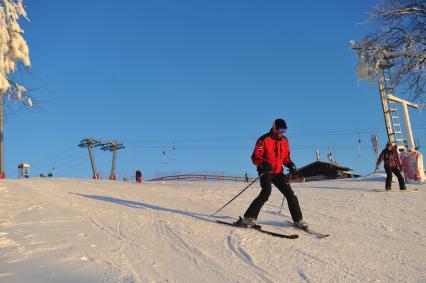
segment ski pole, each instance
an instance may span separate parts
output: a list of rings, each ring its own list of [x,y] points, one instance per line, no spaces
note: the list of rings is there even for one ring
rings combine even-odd
[[[283,203],[284,205],[285,196],[283,196],[283,198],[279,212],[280,213],[282,213]],[[302,180],[303,180],[303,176],[299,171],[298,175],[299,174]],[[291,180],[291,176],[292,176],[290,173],[289,177],[290,175],[290,182]]]
[[[283,205],[284,204],[285,196],[283,196],[283,198],[279,212],[281,215],[282,211]]]
[[[248,185],[239,193],[229,201],[223,206],[215,212],[209,216],[214,216],[216,214],[224,208],[234,200],[246,190],[260,178],[263,174],[263,173],[261,174],[256,178]]]
[[[285,196],[283,196],[283,198],[280,208],[279,213],[281,214],[282,213],[283,203],[284,205]],[[288,175],[291,182],[291,174],[289,173]]]

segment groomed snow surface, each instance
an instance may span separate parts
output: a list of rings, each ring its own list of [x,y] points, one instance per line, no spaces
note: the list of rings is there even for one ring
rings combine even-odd
[[[283,239],[266,235],[250,229],[236,228],[215,223],[215,219],[233,221],[242,214],[261,189],[256,183],[214,218],[209,216],[242,190],[247,184],[220,181],[206,182],[147,182],[140,184],[123,182],[67,179],[4,180],[0,182],[0,282],[71,282],[252,282],[426,282],[426,185],[408,185],[409,188],[418,188],[418,192],[374,192],[373,189],[384,188],[384,175],[376,175],[359,179],[315,182],[292,185],[299,199],[305,219],[315,231],[332,234],[328,238],[318,239],[291,226],[287,206],[278,214],[283,196],[275,189],[260,213],[258,221],[266,229],[281,233],[300,234],[298,239]]]

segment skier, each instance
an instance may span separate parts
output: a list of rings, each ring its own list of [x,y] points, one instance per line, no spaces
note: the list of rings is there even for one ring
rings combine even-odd
[[[136,170],[135,174],[135,178],[137,183],[141,183],[142,181],[142,172],[140,170]]]
[[[398,154],[397,146],[392,144],[391,142],[388,142],[385,149],[380,154],[376,164],[376,170],[378,169],[381,162],[384,161],[384,167],[387,175],[386,179],[385,188],[387,190],[391,190],[392,178],[392,172],[396,175],[398,179],[400,190],[406,190],[406,186],[401,171],[402,167],[399,159]]]
[[[260,194],[255,198],[245,213],[243,217],[235,223],[240,225],[254,227],[259,214],[262,207],[269,197],[271,193],[271,184],[275,185],[285,197],[287,201],[291,216],[296,226],[303,229],[308,229],[308,224],[303,220],[301,211],[298,200],[289,183],[289,177],[283,174],[283,165],[289,168],[291,176],[299,174],[295,165],[290,158],[290,151],[287,138],[283,135],[287,129],[287,125],[283,119],[276,119],[270,131],[262,136],[258,139],[251,158],[259,173],[260,178],[261,190]]]

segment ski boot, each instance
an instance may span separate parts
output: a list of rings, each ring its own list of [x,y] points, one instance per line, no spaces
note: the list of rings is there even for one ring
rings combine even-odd
[[[256,219],[251,217],[239,217],[239,220],[235,222],[235,225],[249,227],[255,227],[257,226],[256,221]]]
[[[308,224],[302,219],[298,220],[300,221],[296,221],[295,220],[294,225],[297,227],[304,230],[308,230],[309,228]]]

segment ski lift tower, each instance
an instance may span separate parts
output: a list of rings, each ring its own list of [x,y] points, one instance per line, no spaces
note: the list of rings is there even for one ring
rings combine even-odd
[[[390,72],[389,70],[394,64],[387,61],[379,64],[381,71],[378,76],[378,82],[382,105],[383,112],[387,131],[388,141],[397,145],[399,150],[403,151],[407,148],[414,151],[415,147],[408,110],[408,106],[416,109],[420,109],[419,105],[399,98],[394,95],[394,86],[389,83],[390,79]],[[400,119],[398,112],[398,103],[402,110],[404,123],[405,133],[407,144],[405,142]]]
[[[420,109],[419,105],[410,102],[399,98],[393,95],[388,95],[388,100],[391,102],[395,103],[399,103],[401,106],[404,117],[404,124],[407,143],[407,146],[409,150],[415,150],[415,144],[411,126],[410,118],[409,117],[408,106],[413,107],[411,108]]]
[[[390,61],[395,57],[388,54],[383,56],[375,65],[376,66],[375,71],[377,78],[381,100],[382,107],[385,123],[388,141],[396,145],[397,145],[399,151],[405,150],[405,144],[403,136],[402,131],[401,125],[398,113],[397,103],[389,98],[390,95],[394,96],[394,86],[391,82],[391,75],[390,68],[395,65]],[[351,41],[352,49],[357,50],[362,53],[360,44],[356,44],[355,41]],[[370,49],[372,50],[379,49],[383,47],[377,46],[374,46]],[[365,56],[361,56],[359,52],[358,54],[361,58]],[[367,54],[370,50],[367,50]]]
[[[111,151],[113,152],[113,156],[111,172],[109,179],[112,180],[116,180],[116,173],[115,175],[116,167],[116,154],[117,150],[126,148],[125,147],[125,146],[120,143],[119,143],[116,141],[108,141],[104,143],[103,142],[101,149],[102,150],[107,151]]]
[[[96,169],[93,151],[94,146],[95,147],[100,146],[103,144],[101,142],[95,139],[91,138],[83,138],[80,142],[79,147],[84,148],[88,148],[89,155],[91,163],[93,174],[93,179],[99,179],[99,176]]]
[[[380,63],[379,66],[381,70],[378,75],[378,82],[386,128],[388,139],[388,141],[396,145],[401,153],[401,157],[403,168],[407,181],[411,180],[415,183],[424,181],[425,177],[423,167],[423,158],[421,153],[415,150],[415,145],[409,116],[408,107],[419,109],[419,105],[399,98],[394,95],[394,86],[389,83],[391,81],[389,69],[394,65],[385,59],[386,61]],[[405,141],[398,112],[398,104],[402,110],[406,140],[406,143]]]
[[[378,83],[381,100],[382,107],[385,123],[388,141],[396,145],[397,145],[399,151],[403,151],[405,147],[404,139],[398,111],[397,103],[388,97],[393,96],[394,92],[394,86],[390,82],[390,69],[394,64],[387,60],[383,61],[379,64],[380,70],[377,79],[378,79]]]
[[[389,46],[362,46],[351,40],[352,49],[358,50],[358,54],[361,65],[361,77],[372,79],[375,75],[377,77],[382,107],[387,133],[388,141],[397,146],[401,154],[402,165],[407,182],[420,183],[424,182],[425,176],[423,166],[423,158],[421,153],[415,150],[415,148],[408,111],[408,106],[418,109],[419,105],[400,99],[394,95],[394,91],[395,85],[392,84],[391,69],[394,65],[393,60],[403,55],[394,52]],[[398,105],[400,103],[403,113],[405,128],[405,134],[407,137],[407,145],[404,138],[398,111]]]

